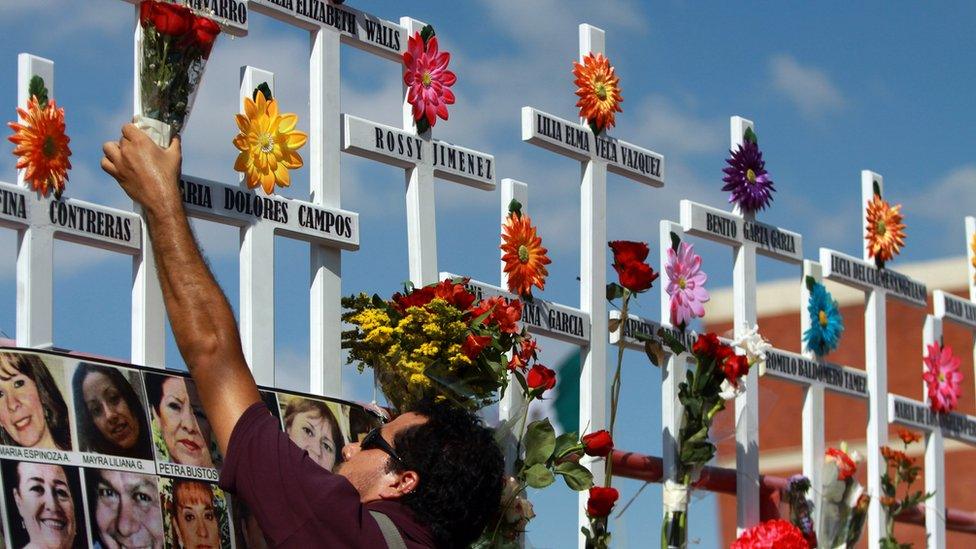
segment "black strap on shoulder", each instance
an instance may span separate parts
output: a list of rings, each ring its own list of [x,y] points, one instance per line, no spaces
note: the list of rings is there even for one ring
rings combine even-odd
[[[390,518],[385,514],[376,510],[368,510],[377,523],[386,542],[388,549],[407,549],[404,539],[396,526]]]

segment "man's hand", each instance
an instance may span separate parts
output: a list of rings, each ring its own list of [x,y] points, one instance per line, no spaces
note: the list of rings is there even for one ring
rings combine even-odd
[[[182,207],[182,203],[178,186],[182,156],[179,136],[173,138],[169,148],[165,149],[158,146],[142,131],[132,124],[126,124],[122,129],[122,136],[118,142],[112,141],[104,143],[103,148],[104,157],[101,161],[102,169],[117,180],[128,196],[141,205],[148,213],[167,215]]]

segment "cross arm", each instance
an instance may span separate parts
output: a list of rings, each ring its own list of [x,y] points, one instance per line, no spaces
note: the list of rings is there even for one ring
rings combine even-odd
[[[823,267],[824,277],[864,291],[882,290],[891,293],[892,296],[912,305],[923,308],[927,306],[927,289],[924,283],[892,270],[886,269],[879,269],[871,263],[830,249],[820,248],[820,263]]]
[[[682,228],[686,233],[731,245],[751,244],[755,246],[757,253],[792,263],[800,263],[803,259],[802,236],[798,233],[705,205],[683,199],[680,203],[680,216]]]

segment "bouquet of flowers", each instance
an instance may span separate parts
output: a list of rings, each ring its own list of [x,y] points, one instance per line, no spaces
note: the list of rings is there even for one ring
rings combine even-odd
[[[180,133],[189,114],[213,45],[221,29],[213,20],[195,14],[185,6],[159,0],[143,0],[140,4],[140,51],[138,71],[141,85],[141,110],[134,123],[161,146],[168,146],[172,136]]]
[[[860,537],[867,509],[870,499],[860,484],[854,477],[857,471],[857,465],[862,459],[856,451],[848,451],[846,444],[842,443],[840,448],[830,448],[826,451],[822,474],[823,484],[820,497],[820,519],[818,527],[818,538],[824,547],[831,548],[853,546]]]
[[[886,536],[880,540],[880,548],[885,549],[901,549],[912,548],[911,544],[898,542],[894,535],[894,526],[895,518],[905,511],[916,507],[934,495],[923,490],[912,490],[912,485],[918,478],[922,469],[916,462],[915,458],[911,458],[903,451],[896,450],[888,446],[882,446],[881,453],[886,465],[881,478],[882,493],[879,500],[885,514]],[[921,442],[922,435],[903,429],[898,432],[906,451],[911,443]],[[902,497],[898,496],[898,491],[902,491]],[[899,487],[904,484],[903,490]]]
[[[808,549],[810,546],[800,530],[790,522],[782,519],[772,519],[760,523],[753,527],[746,530],[731,544],[730,549]]]
[[[480,300],[464,286],[468,279],[449,280],[420,288],[408,287],[403,294],[395,293],[389,302],[377,296],[370,297],[365,294],[343,298],[342,305],[347,310],[341,318],[354,328],[343,332],[343,348],[349,348],[348,363],[357,363],[361,372],[366,365],[373,369],[381,389],[391,404],[401,410],[424,398],[448,399],[469,410],[477,410],[497,400],[508,383],[509,363],[518,359],[520,352],[509,359],[506,355],[526,339],[527,333],[519,327],[523,302],[498,296]],[[526,374],[513,366],[515,377],[528,393]]]

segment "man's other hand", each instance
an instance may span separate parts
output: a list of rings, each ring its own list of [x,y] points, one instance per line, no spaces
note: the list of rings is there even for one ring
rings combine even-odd
[[[141,205],[149,213],[172,213],[172,208],[182,206],[178,185],[182,159],[180,137],[174,137],[169,147],[165,149],[158,146],[141,130],[132,124],[127,124],[122,127],[122,135],[119,141],[111,141],[104,143],[101,164],[102,169],[117,180],[128,196]]]

